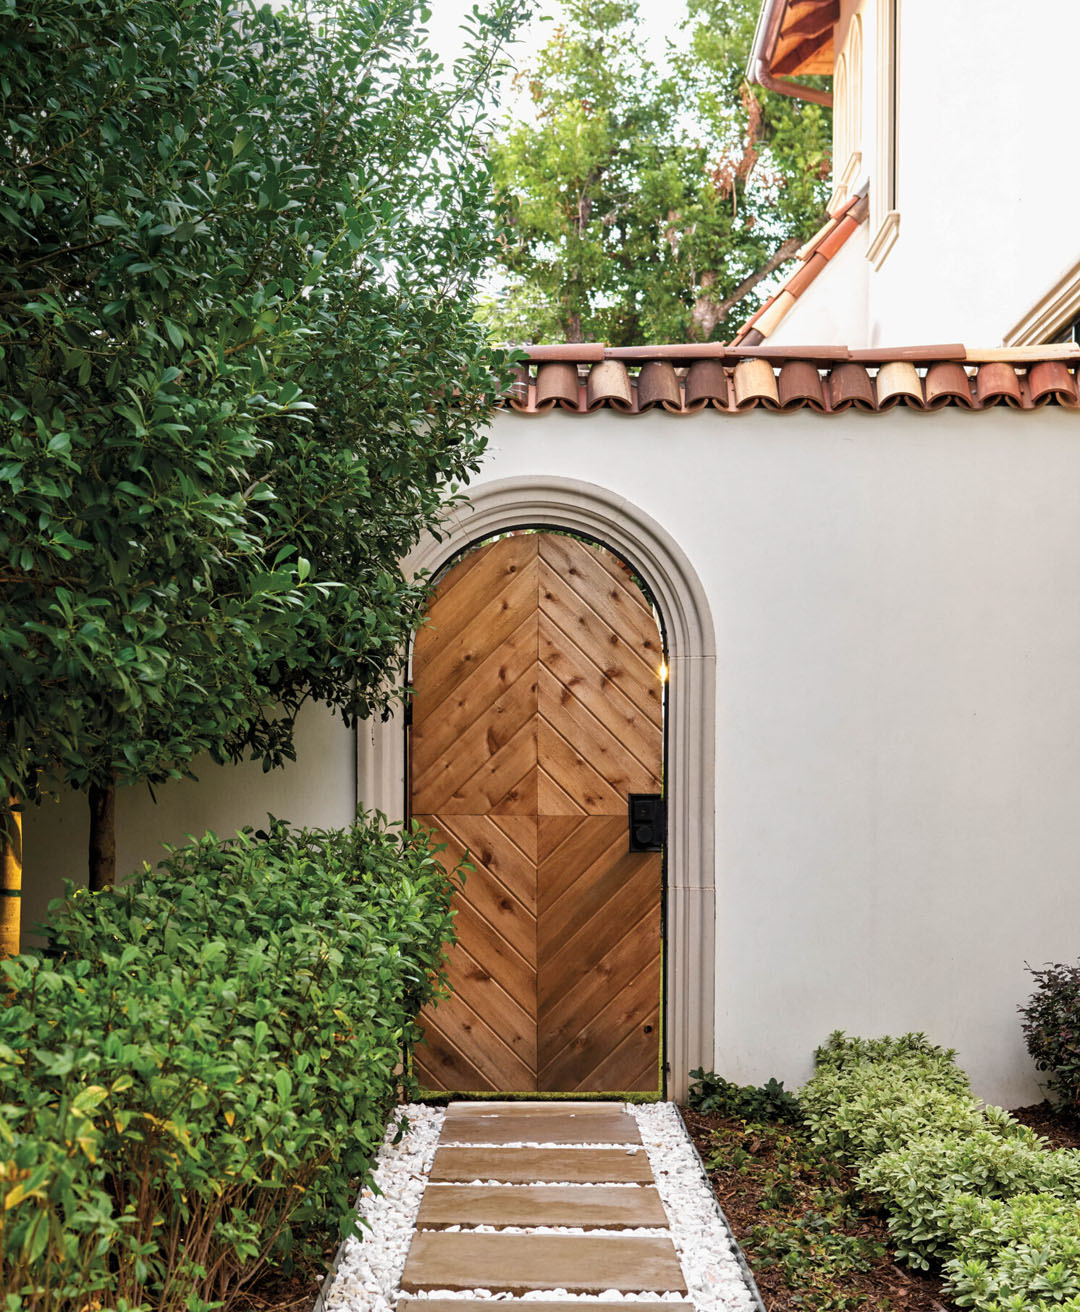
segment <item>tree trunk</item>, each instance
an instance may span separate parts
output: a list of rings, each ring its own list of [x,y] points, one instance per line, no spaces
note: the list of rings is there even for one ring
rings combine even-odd
[[[116,871],[115,828],[115,783],[103,786],[91,783],[89,790],[90,829],[89,842],[89,889],[96,892],[113,887]]]
[[[22,818],[16,798],[11,797],[9,801],[11,809],[0,825],[0,926],[0,956],[18,955],[20,948],[22,864]]]
[[[759,283],[789,259],[793,258],[804,242],[796,236],[783,243],[767,262],[740,283],[728,297],[720,301],[715,300],[706,289],[715,281],[715,275],[703,274],[700,283],[701,288],[691,312],[692,336],[700,340],[708,340],[716,326]]]

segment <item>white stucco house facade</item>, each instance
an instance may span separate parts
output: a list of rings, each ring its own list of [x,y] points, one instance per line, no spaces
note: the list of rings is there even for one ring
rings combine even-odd
[[[1054,51],[1080,45],[1080,10],[1053,0],[1026,26],[1002,0],[765,1],[751,71],[775,85],[810,71],[835,70],[837,141],[832,217],[785,285],[729,346],[541,348],[493,423],[483,468],[441,542],[423,542],[408,566],[437,570],[470,545],[512,528],[553,526],[593,537],[620,555],[649,586],[662,618],[668,665],[665,1043],[671,1093],[682,1092],[690,1067],[702,1064],[738,1081],[805,1080],[815,1045],[836,1027],[863,1034],[917,1030],[955,1047],[979,1094],[1012,1107],[1041,1096],[1015,1013],[1030,991],[1025,965],[1080,956],[1080,398],[1072,324],[1080,311],[1080,181],[1073,147],[1051,125],[1070,109],[1069,87],[1050,68]],[[301,824],[346,825],[358,801],[400,816],[408,808],[404,727],[395,721],[349,731],[316,707],[301,721],[297,764],[267,777],[257,766],[204,768],[199,780],[117,798],[118,863],[128,870],[186,834],[260,824],[268,811]],[[85,804],[72,796],[26,815],[26,921],[85,863]]]

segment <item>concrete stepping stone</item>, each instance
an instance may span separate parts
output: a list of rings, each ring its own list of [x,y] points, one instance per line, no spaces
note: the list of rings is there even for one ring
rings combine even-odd
[[[553,1183],[653,1183],[653,1177],[645,1150],[629,1151],[624,1148],[477,1148],[465,1146],[440,1147],[436,1151],[430,1178],[431,1182],[468,1183],[477,1180],[514,1184]]]
[[[655,1187],[609,1187],[599,1184],[588,1187],[565,1188],[539,1185],[509,1185],[487,1186],[445,1184],[430,1186],[425,1190],[416,1223],[419,1229],[438,1229],[449,1225],[562,1226],[608,1229],[635,1227],[668,1227],[667,1217]]]
[[[569,1312],[573,1312],[574,1304],[557,1300],[507,1298],[498,1300],[493,1310],[494,1300],[459,1298],[414,1298],[406,1296],[398,1300],[395,1312]],[[680,1303],[673,1300],[655,1301],[641,1299],[631,1301],[588,1301],[586,1312],[694,1312],[690,1303]]]
[[[401,1282],[402,1291],[486,1289],[520,1295],[532,1290],[560,1288],[573,1293],[632,1292],[686,1292],[686,1285],[675,1249],[669,1238],[573,1235],[509,1235],[419,1231],[414,1235]]]
[[[640,1144],[641,1140],[636,1121],[623,1108],[600,1104],[525,1104],[516,1105],[450,1104],[440,1142],[449,1145],[520,1142],[563,1144],[588,1143]]]

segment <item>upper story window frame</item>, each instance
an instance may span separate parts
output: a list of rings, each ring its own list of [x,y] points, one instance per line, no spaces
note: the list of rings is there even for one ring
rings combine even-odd
[[[836,61],[834,77],[833,160],[833,190],[827,209],[832,214],[843,206],[857,190],[862,181],[863,157],[863,70],[864,62],[861,14],[852,15],[843,47]]]
[[[871,234],[866,257],[879,269],[896,242],[900,229],[898,124],[899,114],[900,0],[876,0],[875,21],[876,68],[875,87],[875,152],[870,187],[870,216]]]

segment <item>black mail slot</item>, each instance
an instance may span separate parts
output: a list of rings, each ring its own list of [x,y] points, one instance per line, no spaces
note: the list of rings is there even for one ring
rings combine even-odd
[[[629,794],[628,802],[629,852],[656,852],[662,850],[666,839],[666,803],[661,794]]]

